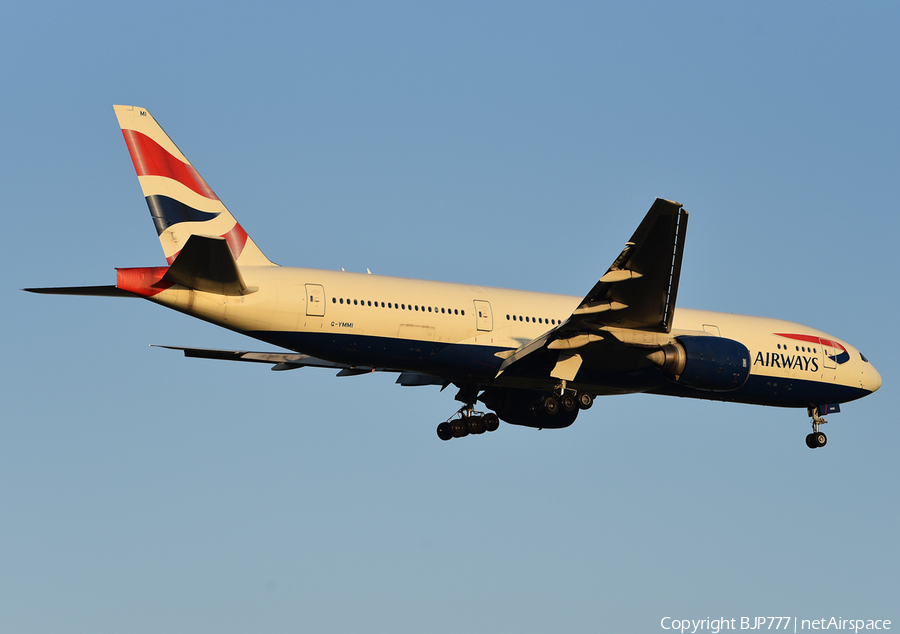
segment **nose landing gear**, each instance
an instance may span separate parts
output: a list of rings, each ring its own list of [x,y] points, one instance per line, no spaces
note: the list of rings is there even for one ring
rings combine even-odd
[[[818,407],[809,407],[808,412],[809,416],[813,418],[812,422],[813,432],[806,436],[806,443],[809,448],[813,449],[826,446],[827,441],[827,437],[824,432],[819,432],[819,425],[828,423],[825,419],[820,416]]]

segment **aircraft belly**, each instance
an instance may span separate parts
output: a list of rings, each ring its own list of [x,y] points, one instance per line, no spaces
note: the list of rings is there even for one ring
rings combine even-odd
[[[771,376],[751,375],[742,387],[733,391],[721,392],[702,391],[681,386],[673,382],[669,382],[661,388],[651,391],[655,394],[769,406],[786,407],[805,407],[828,403],[844,403],[858,399],[870,393],[866,390],[854,387],[787,377],[780,378]]]
[[[471,344],[449,343],[430,340],[375,336],[357,333],[268,331],[244,331],[247,335],[274,345],[342,364],[415,371],[456,382],[475,382],[482,385],[548,391],[560,384],[551,374],[558,360],[558,352],[542,351],[534,356],[529,364],[512,367],[495,379],[503,360],[495,354],[509,348]],[[824,403],[843,403],[857,399],[870,393],[860,388],[788,377],[777,377],[752,374],[742,387],[731,391],[715,392],[686,387],[668,378],[658,369],[639,360],[616,355],[593,357],[584,363],[573,380],[566,383],[569,388],[598,396],[637,393],[647,393],[701,399],[785,407],[803,407]]]
[[[449,344],[433,340],[403,339],[348,333],[250,331],[243,334],[278,346],[341,364],[416,371],[456,380],[474,380],[487,383],[494,376],[499,368],[501,360],[494,354],[504,348],[466,344]]]

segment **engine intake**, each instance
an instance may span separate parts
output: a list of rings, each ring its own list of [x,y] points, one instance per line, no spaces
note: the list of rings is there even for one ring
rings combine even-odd
[[[710,391],[728,391],[738,389],[747,381],[750,373],[750,354],[746,346],[735,340],[712,336],[681,336],[676,341],[648,355],[648,360],[657,365],[670,378],[682,385],[696,389]]]

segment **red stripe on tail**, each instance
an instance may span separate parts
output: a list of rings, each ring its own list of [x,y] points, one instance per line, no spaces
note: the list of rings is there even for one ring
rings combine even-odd
[[[137,131],[123,129],[122,132],[129,150],[136,172],[138,176],[160,176],[172,179],[184,185],[200,195],[213,200],[219,200],[215,194],[195,169],[189,164],[183,162],[169,153],[151,138]]]
[[[229,245],[230,249],[236,261],[240,256],[248,239],[248,236],[239,223],[235,223],[235,226],[227,233],[223,236]]]

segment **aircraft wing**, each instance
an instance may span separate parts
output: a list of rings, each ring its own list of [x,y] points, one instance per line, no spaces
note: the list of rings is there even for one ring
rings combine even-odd
[[[354,366],[336,363],[299,353],[261,352],[170,346],[152,346],[167,349],[183,351],[185,357],[249,362],[270,364],[275,372],[305,367],[314,367],[334,369],[338,370],[337,376],[341,377],[368,374],[375,372],[394,372],[400,375],[396,382],[403,386],[437,385],[445,387],[450,383],[436,377],[420,373],[388,368],[377,368],[370,366]]]
[[[539,350],[571,351],[601,340],[606,336],[604,327],[614,327],[666,333],[670,332],[678,288],[687,225],[688,215],[679,203],[657,198],[636,231],[607,271],[587,294],[573,313],[563,324],[521,347],[505,360],[500,369],[500,374]]]
[[[588,323],[659,332],[670,332],[679,280],[688,216],[679,203],[658,198],[618,257],[582,301],[564,327],[578,326]]]

